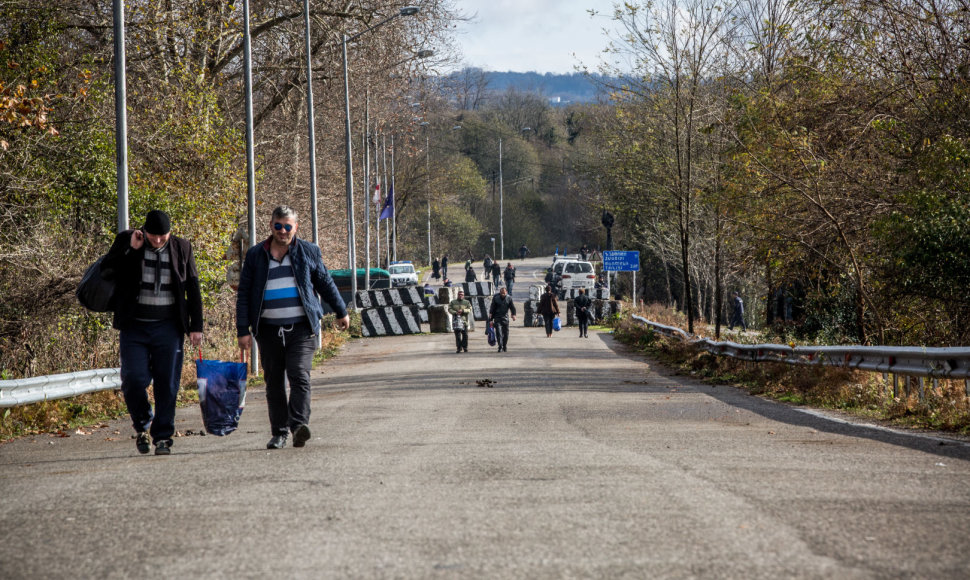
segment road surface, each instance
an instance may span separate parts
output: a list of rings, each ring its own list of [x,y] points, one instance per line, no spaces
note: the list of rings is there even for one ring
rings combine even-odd
[[[455,354],[452,335],[423,335],[350,341],[338,357],[314,371],[312,438],[304,449],[265,450],[270,435],[263,392],[252,390],[238,431],[226,437],[187,435],[202,428],[197,407],[178,410],[178,437],[170,457],[137,454],[128,421],[116,421],[83,435],[29,437],[0,446],[0,578],[841,578],[967,578],[970,561],[970,447],[960,441],[902,434],[829,420],[724,387],[713,387],[668,373],[630,352],[602,331],[582,340],[573,327],[546,338],[543,329],[514,327],[507,354],[491,351],[479,326],[467,354]]]

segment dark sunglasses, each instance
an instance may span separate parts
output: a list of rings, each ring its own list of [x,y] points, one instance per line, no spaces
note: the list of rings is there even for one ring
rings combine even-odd
[[[279,231],[285,229],[286,232],[290,232],[293,228],[293,224],[283,224],[278,222],[273,224],[273,226],[276,231]]]

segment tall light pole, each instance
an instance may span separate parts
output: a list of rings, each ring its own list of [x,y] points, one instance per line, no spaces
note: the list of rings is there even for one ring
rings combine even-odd
[[[400,8],[399,12],[352,36],[342,35],[342,47],[345,102],[345,124],[346,178],[348,230],[348,266],[351,276],[351,308],[356,309],[357,285],[353,186],[352,155],[352,136],[350,110],[349,79],[349,71],[347,49],[347,44],[368,32],[373,31],[400,16],[410,16],[418,13],[421,8],[414,6]]]
[[[310,191],[312,234],[312,242],[318,245],[318,218],[317,195],[317,176],[315,142],[315,124],[312,83],[311,42],[309,7],[309,0],[304,0],[305,49],[306,55],[306,91],[308,126],[308,149],[310,172]]]
[[[247,222],[250,247],[255,246],[256,242],[255,221],[255,171],[254,148],[254,130],[252,84],[252,64],[249,0],[243,0],[243,20],[244,32],[243,36],[244,52],[244,66],[245,122],[247,169]],[[259,372],[257,341],[251,340],[251,368],[254,375]]]
[[[431,185],[430,162],[430,132],[426,136],[426,176],[427,186],[426,190],[427,202],[427,230],[428,264],[430,265],[432,261],[431,227]]]
[[[499,159],[499,182],[500,204],[499,226],[500,234],[500,259],[504,261],[504,200],[503,183],[502,160],[502,139],[500,138],[498,143]]]
[[[128,182],[126,98],[125,20],[124,0],[114,0],[113,9],[114,44],[115,68],[116,156],[117,224],[118,232],[127,230],[129,221],[128,204]]]

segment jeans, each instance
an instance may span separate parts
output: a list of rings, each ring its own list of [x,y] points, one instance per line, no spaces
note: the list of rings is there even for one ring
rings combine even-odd
[[[317,341],[308,322],[284,326],[271,325],[260,322],[257,338],[266,386],[266,394],[272,435],[284,435],[302,424],[309,424],[311,391],[310,382],[310,372]],[[286,391],[286,379],[288,379],[290,390],[288,399]]]
[[[493,285],[495,289],[499,288],[502,279],[500,275],[493,275]]]
[[[513,288],[514,280],[510,279],[505,279],[505,285],[509,294],[511,295]]]
[[[506,318],[494,320],[494,329],[498,348],[504,350],[507,346],[509,335],[509,320]]]
[[[454,331],[456,341],[456,345],[457,349],[462,350],[467,350],[468,342],[468,334],[467,329],[455,330]]]
[[[135,327],[120,332],[120,348],[122,392],[136,432],[149,431],[153,442],[170,440],[175,432],[176,401],[181,379],[184,337],[175,321],[139,322]],[[155,404],[154,416],[147,392],[149,383],[153,384]]]

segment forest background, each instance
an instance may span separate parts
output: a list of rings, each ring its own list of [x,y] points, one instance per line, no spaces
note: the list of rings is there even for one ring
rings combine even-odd
[[[428,262],[427,227],[430,208],[433,257],[447,254],[453,263],[491,254],[502,203],[506,260],[524,243],[536,254],[605,244],[601,214],[615,215],[615,248],[642,252],[638,299],[682,310],[691,332],[720,334],[733,290],[745,297],[750,322],[769,338],[815,343],[966,345],[970,327],[970,0],[679,1],[617,3],[611,13],[621,32],[604,40],[604,62],[585,64],[602,91],[600,101],[553,107],[541,90],[491,89],[486,72],[473,68],[442,75],[460,59],[451,30],[461,15],[458,1],[426,0],[418,15],[397,20],[351,45],[351,89],[358,221],[375,184],[361,182],[366,113],[372,145],[394,158],[399,259]],[[110,316],[85,312],[72,295],[83,269],[108,247],[116,230],[112,6],[104,0],[1,0],[0,21],[0,372],[5,379],[118,365]],[[240,2],[127,1],[128,144],[131,224],[138,227],[149,208],[172,214],[175,233],[193,241],[203,284],[207,351],[230,357],[234,342],[233,292],[226,282],[227,248],[247,214]],[[283,202],[301,211],[304,237],[311,238],[303,4],[294,0],[251,1],[258,239],[266,233],[270,210]],[[328,266],[346,267],[343,76],[339,40],[343,33],[362,30],[399,10],[405,3],[312,1],[310,5],[321,249]],[[365,227],[357,222],[358,266],[362,261]],[[426,47],[437,51],[432,59],[413,58]],[[621,276],[619,292],[629,296],[628,278]]]

